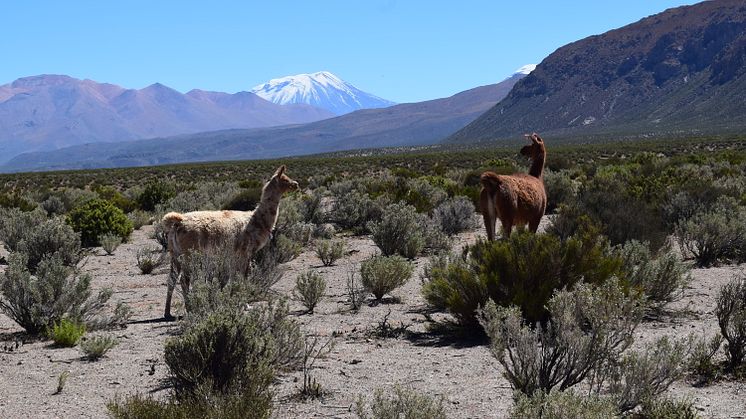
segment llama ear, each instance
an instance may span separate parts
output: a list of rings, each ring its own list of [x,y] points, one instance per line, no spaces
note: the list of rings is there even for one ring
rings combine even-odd
[[[275,173],[275,176],[280,176],[285,172],[286,168],[286,166],[285,165],[281,165],[277,170]]]

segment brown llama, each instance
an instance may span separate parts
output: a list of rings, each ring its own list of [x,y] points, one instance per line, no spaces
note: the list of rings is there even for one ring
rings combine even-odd
[[[528,174],[520,173],[509,175],[499,175],[489,171],[482,174],[480,179],[482,186],[480,194],[480,207],[483,217],[489,241],[495,240],[495,230],[497,217],[501,220],[503,231],[503,237],[509,237],[514,225],[523,225],[527,224],[531,232],[536,232],[547,205],[547,198],[543,178],[543,172],[546,155],[546,150],[543,140],[534,132],[531,136],[526,135],[531,141],[532,145],[524,146],[519,153],[523,155],[529,157],[532,161]]]
[[[279,204],[282,196],[285,192],[298,189],[298,183],[285,175],[286,166],[279,167],[273,176],[263,187],[260,202],[254,211],[199,211],[184,213],[171,212],[165,215],[162,221],[167,235],[171,266],[166,299],[164,317],[171,320],[171,299],[176,284],[181,281],[186,299],[189,288],[189,279],[184,277],[180,278],[181,266],[180,256],[195,250],[203,250],[213,248],[227,241],[235,243],[235,251],[247,261],[267,243],[277,220]]]

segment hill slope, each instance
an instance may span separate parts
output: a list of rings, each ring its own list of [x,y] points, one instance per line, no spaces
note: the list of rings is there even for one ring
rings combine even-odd
[[[475,121],[445,141],[466,142],[509,137],[532,131],[553,135],[579,136],[596,134],[643,135],[679,132],[708,133],[735,131],[746,128],[746,4],[741,0],[717,0],[667,10],[630,25],[572,43],[560,48],[540,63],[534,72],[518,83],[507,97]]]
[[[518,73],[500,83],[476,88],[446,98],[416,103],[402,104],[380,109],[365,109],[334,118],[301,125],[245,130],[231,130],[110,144],[89,144],[48,152],[27,153],[15,158],[0,168],[3,172],[84,168],[142,166],[186,162],[268,158],[364,148],[432,144],[463,127],[503,98],[526,73]]]
[[[0,162],[24,151],[47,150],[89,142],[120,141],[230,128],[248,128],[311,122],[333,116],[330,112],[303,104],[286,106],[274,104],[248,92],[232,94],[194,90],[186,94],[182,94],[161,84],[155,84],[139,90],[58,75],[44,75],[23,78],[0,87]]]

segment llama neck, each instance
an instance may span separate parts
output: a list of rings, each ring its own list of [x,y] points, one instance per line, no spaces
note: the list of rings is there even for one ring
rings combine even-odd
[[[267,238],[276,224],[281,194],[273,193],[274,192],[265,190],[262,194],[261,201],[254,212],[248,225],[248,229],[258,233],[265,233]]]
[[[542,178],[545,160],[545,153],[541,153],[534,159],[532,159],[532,163],[528,174],[537,178]]]

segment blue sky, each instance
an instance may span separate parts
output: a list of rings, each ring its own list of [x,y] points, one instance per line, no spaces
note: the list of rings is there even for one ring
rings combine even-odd
[[[246,90],[273,77],[328,70],[366,91],[396,102],[411,102],[447,96],[477,86],[498,82],[526,63],[536,63],[566,43],[617,28],[672,7],[696,3],[679,0],[613,0],[609,2],[577,0],[493,1],[421,1],[415,0],[341,1],[324,0],[288,1],[85,1],[15,1],[3,3],[0,30],[0,85],[21,77],[39,74],[63,74],[139,89],[157,81],[183,92],[194,88],[230,92]]]

